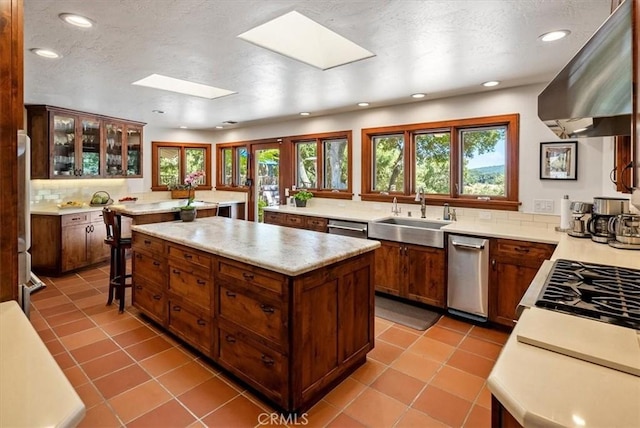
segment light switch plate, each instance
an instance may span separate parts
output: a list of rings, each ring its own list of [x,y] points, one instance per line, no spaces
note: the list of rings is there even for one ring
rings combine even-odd
[[[551,200],[536,199],[535,201],[534,199],[534,212],[537,213],[548,213],[550,214],[554,212],[554,202],[555,201]]]

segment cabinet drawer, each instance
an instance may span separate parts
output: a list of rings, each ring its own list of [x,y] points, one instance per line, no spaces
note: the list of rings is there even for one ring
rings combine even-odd
[[[182,302],[178,302],[170,300],[168,304],[169,315],[168,320],[169,329],[175,333],[183,339],[208,355],[211,355],[212,335],[212,326],[210,317],[201,311],[187,305]]]
[[[307,229],[321,232],[326,232],[327,230],[328,220],[324,218],[312,217],[307,217],[306,220],[306,227]]]
[[[134,281],[140,279],[144,281],[151,282],[161,285],[164,284],[167,274],[166,272],[167,268],[167,264],[165,259],[154,256],[141,252],[135,252],[133,259],[133,266],[132,268]]]
[[[132,294],[132,301],[133,305],[139,308],[147,315],[163,325],[166,319],[166,297],[164,293],[157,288],[159,287],[152,286],[142,281],[136,281],[133,287]]]
[[[286,358],[280,354],[262,346],[230,328],[220,328],[218,336],[219,352],[219,362],[233,369],[234,374],[251,381],[256,388],[279,401],[285,394],[288,381],[286,369]]]
[[[270,303],[263,300],[255,299],[240,292],[221,285],[219,288],[220,292],[219,299],[219,316],[250,330],[259,335],[281,346],[285,344],[286,340],[287,326],[286,313],[282,311],[281,306],[276,304]]]
[[[273,212],[265,211],[264,214],[264,222],[270,224],[281,225],[283,222],[283,216],[282,214]]]
[[[196,265],[209,271],[211,267],[211,256],[208,254],[184,247],[171,244],[169,244],[169,257],[178,260],[185,261],[191,264]]]
[[[243,281],[239,285],[250,288],[256,286],[264,288],[278,294],[282,294],[286,280],[285,276],[272,272],[251,266],[224,259],[218,259],[216,272],[224,277],[231,279]]]
[[[182,266],[169,262],[169,291],[183,298],[188,301],[201,307],[207,311],[210,311],[211,297],[213,290],[213,280],[209,272],[191,268],[189,269]]]
[[[134,232],[132,235],[132,246],[135,251],[145,251],[162,255],[164,255],[165,247],[165,243],[163,240],[146,235]]]
[[[88,211],[87,213],[83,213],[71,214],[63,215],[61,219],[61,226],[63,227],[71,225],[82,224],[90,222],[90,214]]]
[[[287,214],[285,218],[285,225],[291,227],[296,227],[301,228],[305,227],[305,220],[303,216]]]
[[[102,210],[98,211],[94,211],[90,213],[90,220],[92,223],[95,222],[100,222],[104,223],[104,215]]]
[[[497,239],[495,243],[495,252],[493,256],[527,257],[544,260],[545,259],[549,259],[554,250],[554,246],[549,244],[536,243],[513,240]]]

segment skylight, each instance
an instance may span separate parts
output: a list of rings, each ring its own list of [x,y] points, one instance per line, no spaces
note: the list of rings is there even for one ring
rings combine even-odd
[[[369,51],[301,14],[296,11],[292,11],[239,35],[238,37],[253,44],[321,69],[325,70],[375,56],[376,55]]]
[[[228,90],[174,78],[157,74],[153,74],[140,80],[133,82],[132,85],[136,85],[169,91],[188,95],[211,99],[217,98],[236,93],[236,92]]]

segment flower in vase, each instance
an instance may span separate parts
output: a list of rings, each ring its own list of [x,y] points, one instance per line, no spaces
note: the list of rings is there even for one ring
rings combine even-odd
[[[193,204],[194,198],[194,190],[198,185],[201,179],[205,175],[203,171],[196,171],[191,173],[187,174],[184,181],[184,189],[188,189],[188,200],[186,205],[180,208],[183,210],[192,210],[196,208]]]

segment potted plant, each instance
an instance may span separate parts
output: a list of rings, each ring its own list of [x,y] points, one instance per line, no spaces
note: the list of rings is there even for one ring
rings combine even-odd
[[[195,187],[196,189],[200,180],[205,174],[201,171],[196,171],[189,174],[185,177],[184,183],[184,187],[187,191],[187,204],[180,207],[180,216],[182,220],[186,222],[193,221],[196,217],[196,208],[193,204],[195,193]]]
[[[296,207],[306,207],[307,201],[313,197],[313,193],[310,192],[306,190],[299,190],[294,196]]]

